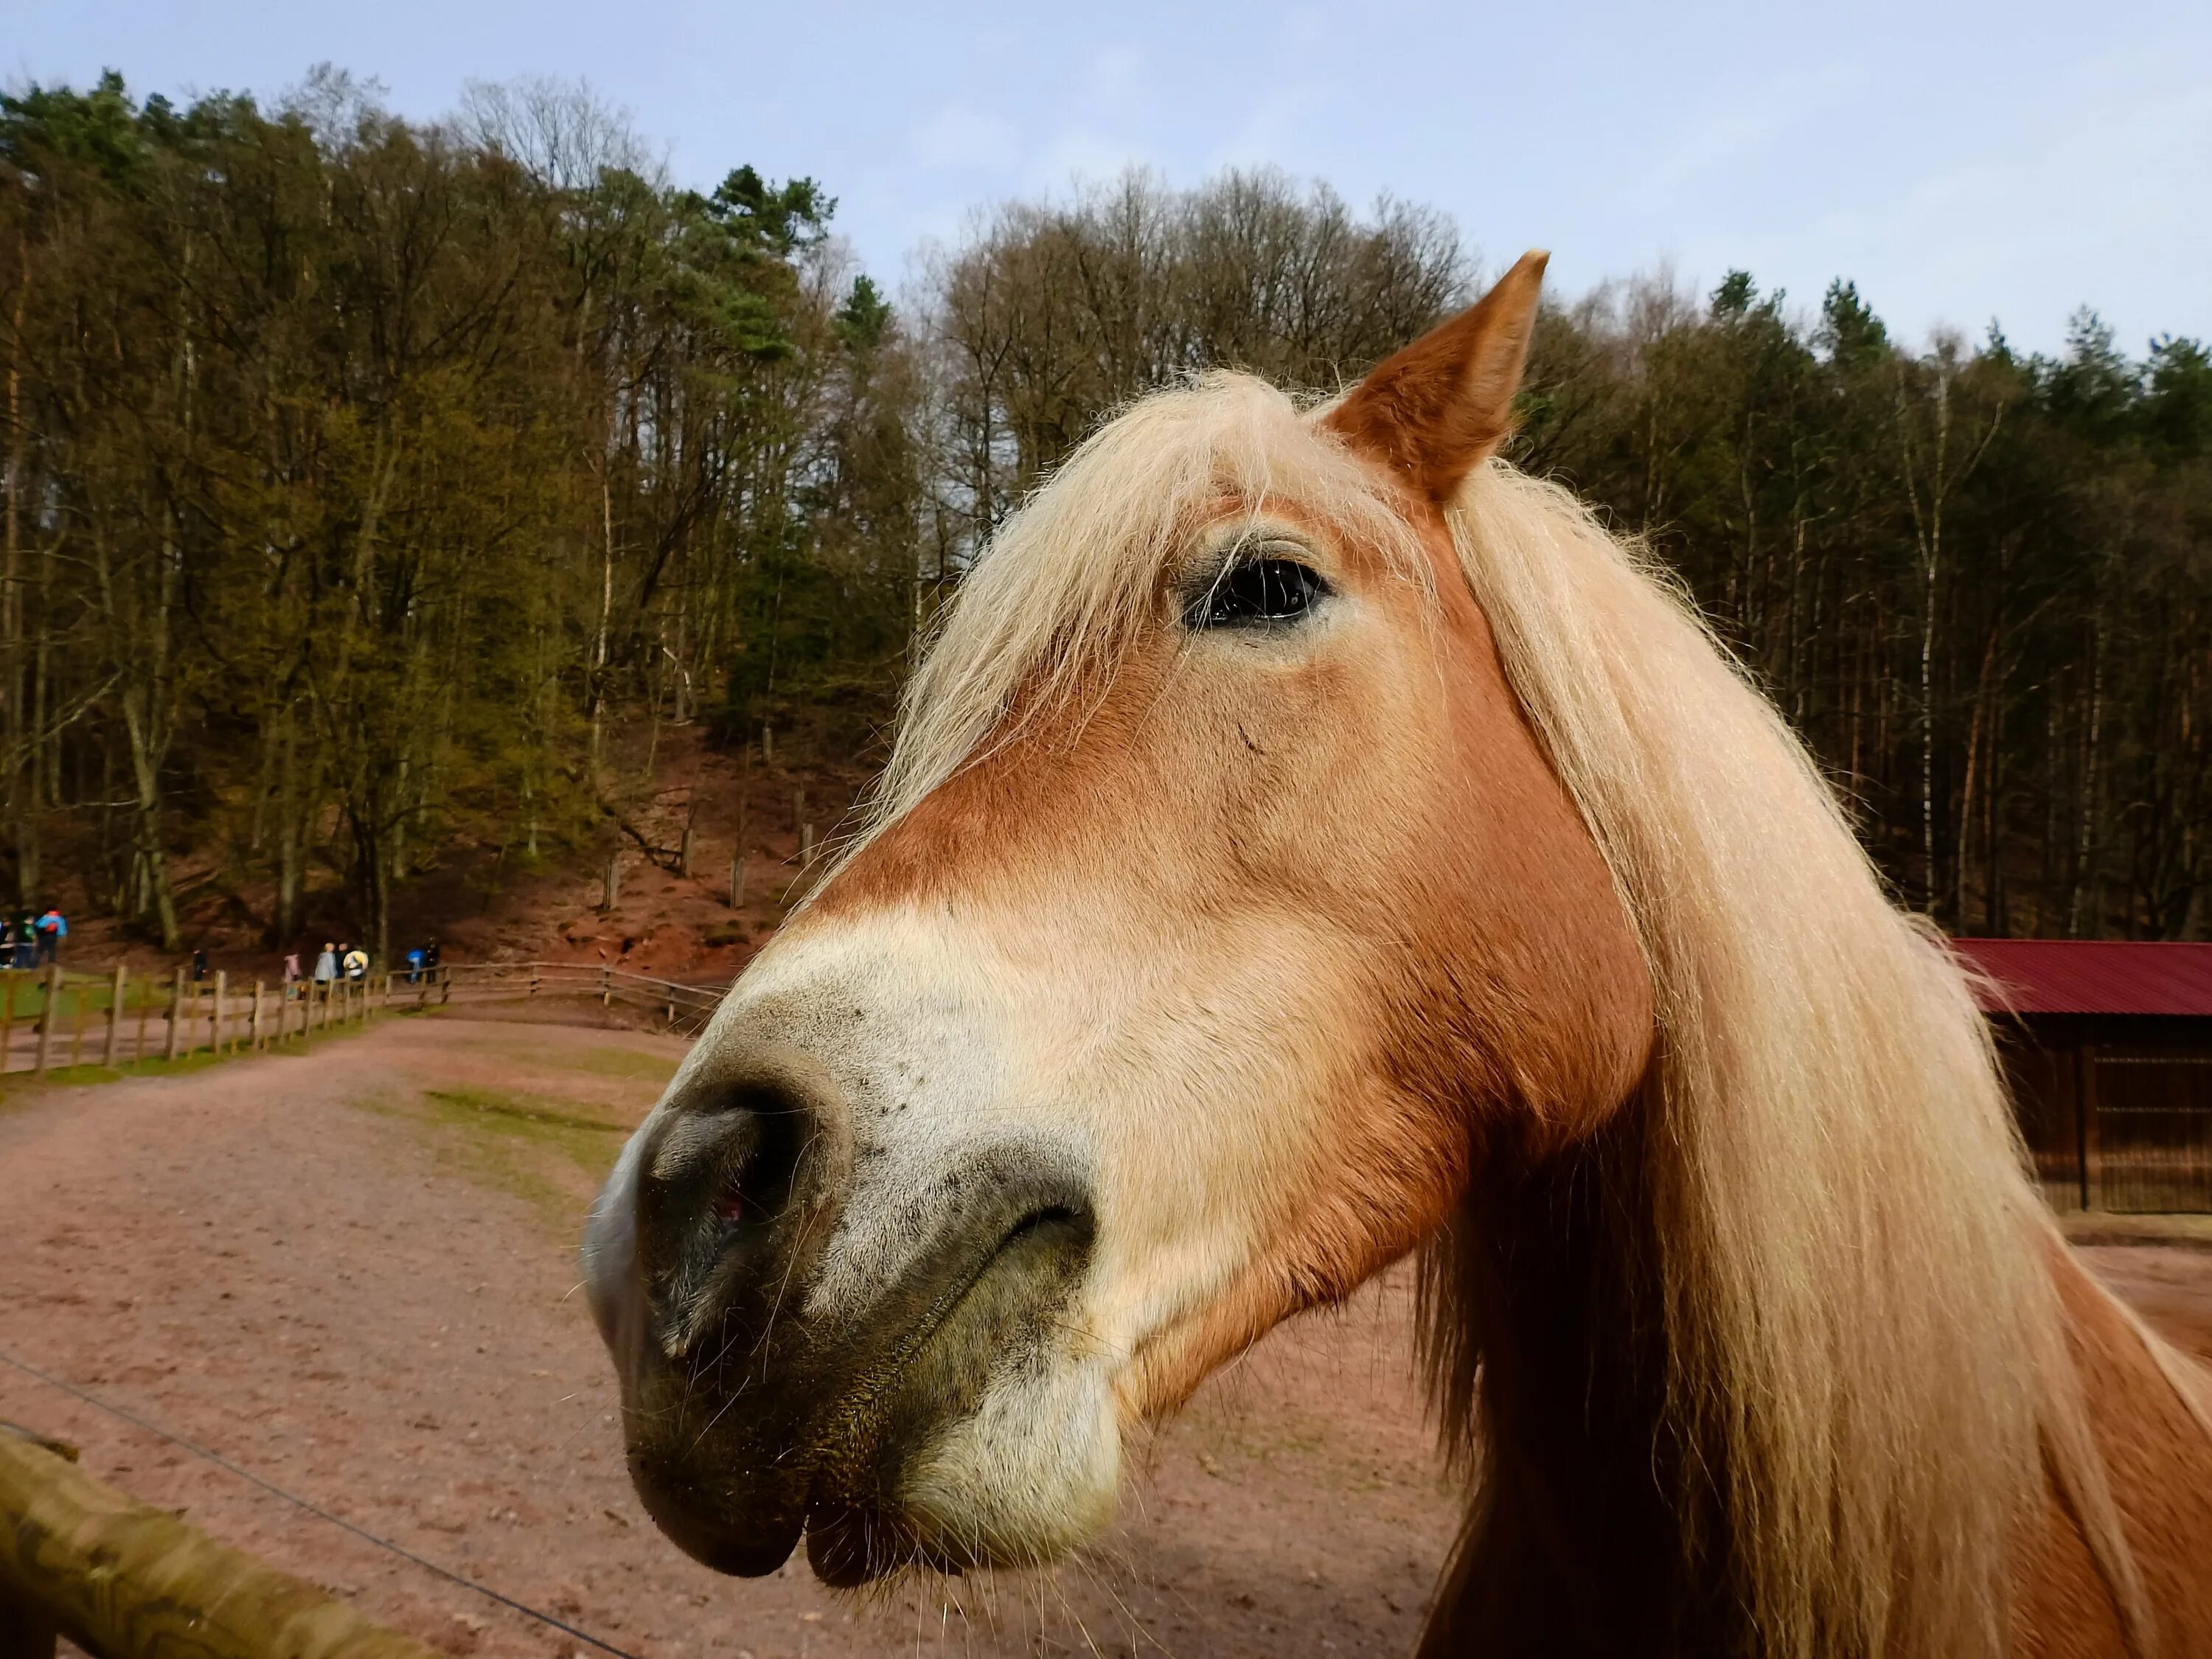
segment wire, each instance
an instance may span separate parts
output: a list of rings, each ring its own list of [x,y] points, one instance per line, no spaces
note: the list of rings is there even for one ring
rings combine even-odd
[[[586,1643],[618,1659],[635,1659],[638,1656],[516,1599],[428,1559],[298,1496],[225,1457],[2,1351],[0,1360],[48,1385],[182,1449],[336,1527],[448,1581]]]

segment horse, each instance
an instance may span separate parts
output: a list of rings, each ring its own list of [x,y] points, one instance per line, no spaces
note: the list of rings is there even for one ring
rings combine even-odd
[[[839,860],[734,986],[597,1199],[584,1246],[589,1297],[620,1376],[629,1472],[648,1513],[683,1550],[726,1573],[773,1571],[799,1545],[827,1583],[1051,1562],[1091,1539],[1114,1511],[1124,1439],[1273,1328],[1418,1252],[1419,1359],[1468,1508],[1428,1611],[1420,1655],[2212,1656],[2212,1378],[2150,1332],[2073,1257],[2029,1180],[1986,1028],[1958,964],[1886,891],[1817,764],[1661,568],[1571,497],[1501,459],[1537,313],[1544,256],[1529,254],[1481,299],[1328,401],[1304,404],[1250,376],[1216,372],[1139,401],[1102,425],[995,533],[910,680],[884,775]]]

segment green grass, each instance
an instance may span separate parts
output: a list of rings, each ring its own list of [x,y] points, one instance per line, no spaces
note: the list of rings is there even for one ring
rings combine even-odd
[[[437,1152],[464,1176],[525,1200],[550,1227],[565,1235],[574,1231],[592,1192],[604,1181],[630,1129],[629,1124],[579,1113],[570,1103],[508,1091],[459,1088],[424,1090],[422,1098],[439,1133]]]

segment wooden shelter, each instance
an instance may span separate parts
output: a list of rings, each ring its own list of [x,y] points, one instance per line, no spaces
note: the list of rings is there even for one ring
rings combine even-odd
[[[1977,994],[1993,1021],[2025,1136],[2047,1195],[2057,1207],[2134,1212],[2212,1212],[2212,943],[2135,942],[1965,939],[1952,946],[1981,977]]]

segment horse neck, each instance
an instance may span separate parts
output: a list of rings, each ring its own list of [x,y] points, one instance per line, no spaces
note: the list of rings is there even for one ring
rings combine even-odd
[[[1434,1344],[1439,1369],[1455,1346],[1468,1374],[1437,1379],[1447,1411],[1455,1393],[1471,1407],[1476,1495],[1423,1642],[1423,1659],[1488,1648],[1565,1655],[1729,1654],[1747,1646],[1715,1492],[1726,1489],[1715,1448],[1686,1445],[1668,1408],[1668,1360],[1655,1221],[1642,1155],[1653,1111],[1642,1092],[1605,1129],[1573,1150],[1533,1163],[1499,1148],[1428,1263],[1431,1321],[1454,1320],[1471,1342]]]

